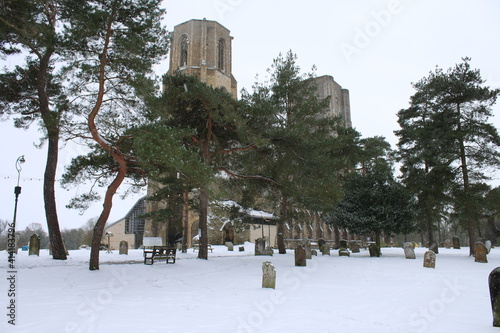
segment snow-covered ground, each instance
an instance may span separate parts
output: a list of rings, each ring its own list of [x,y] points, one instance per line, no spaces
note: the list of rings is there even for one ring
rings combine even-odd
[[[416,248],[417,260],[406,260],[401,248],[383,248],[381,258],[370,258],[367,249],[347,257],[339,257],[337,251],[332,251],[332,256],[315,257],[307,262],[307,267],[295,267],[293,251],[288,251],[287,255],[253,256],[253,244],[247,243],[244,252],[230,252],[223,246],[215,246],[207,261],[196,259],[197,252],[179,253],[176,264],[155,263],[152,267],[142,264],[142,250],[131,250],[127,255],[101,253],[101,266],[99,271],[88,271],[89,250],[71,251],[68,261],[53,261],[43,249],[39,258],[20,251],[16,258],[16,326],[8,325],[9,286],[6,251],[0,252],[0,265],[5,277],[0,280],[0,291],[2,296],[0,332],[122,332],[202,332],[206,333],[219,332],[312,332],[316,333],[339,332],[440,332],[499,332],[499,328],[493,328],[487,276],[500,262],[500,249],[492,249],[487,264],[476,263],[468,254],[468,247],[460,250],[440,249],[435,269],[422,267],[424,249]],[[263,261],[271,261],[277,269],[276,290],[261,288]]]

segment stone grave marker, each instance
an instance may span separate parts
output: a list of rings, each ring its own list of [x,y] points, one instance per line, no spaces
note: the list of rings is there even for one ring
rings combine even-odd
[[[450,249],[452,244],[451,240],[447,239],[444,241],[444,246],[446,249]]]
[[[255,254],[256,256],[261,255],[266,255],[266,248],[265,239],[263,238],[259,238],[255,240]]]
[[[492,242],[490,240],[486,240],[484,243],[485,246],[487,251],[487,254],[489,254],[491,250],[492,246]]]
[[[313,249],[312,248],[311,253],[313,256],[317,256],[318,254],[317,250]]]
[[[239,252],[244,252],[245,250],[244,246],[240,246],[239,248]]]
[[[489,286],[491,303],[493,316],[493,327],[500,327],[500,267],[496,267],[489,275],[488,282]]]
[[[123,255],[128,255],[128,242],[121,240],[119,246],[119,253],[120,255],[125,254]]]
[[[305,238],[303,239],[302,240],[301,244],[304,248],[306,253],[306,259],[312,259],[312,254],[311,243],[309,239]]]
[[[320,250],[325,243],[326,245],[326,242],[323,238],[319,238],[321,239],[318,239],[318,247]]]
[[[234,251],[234,244],[231,242],[226,242],[225,244],[229,252],[230,251]]]
[[[424,257],[423,267],[431,268],[435,268],[436,256],[436,254],[432,251],[430,250],[425,252]]]
[[[295,251],[295,266],[306,266],[306,252],[303,246],[301,245],[297,245],[294,251]]]
[[[320,252],[321,250],[322,255],[330,255],[330,246],[326,243],[324,244],[320,247]]]
[[[437,254],[439,253],[438,246],[437,242],[433,241],[429,246],[429,250],[433,251],[436,255]]]
[[[276,283],[276,272],[275,267],[271,262],[267,261],[263,263],[262,270],[263,268],[263,273],[262,288],[270,288],[275,289]]]
[[[453,249],[460,249],[460,243],[459,238],[458,236],[454,236],[452,237]]]
[[[475,262],[483,263],[487,263],[487,250],[485,246],[482,242],[476,242],[474,246],[475,260]]]
[[[39,256],[40,250],[40,238],[37,234],[33,234],[30,238],[29,247],[29,255],[35,255]]]
[[[405,242],[404,244],[403,242],[403,247],[406,259],[416,259],[415,251],[414,250],[415,246],[413,242]]]
[[[356,241],[354,241],[350,243],[350,246],[352,253],[360,253],[360,244]]]
[[[370,257],[380,257],[381,254],[380,249],[376,244],[377,243],[373,243],[369,245],[369,249]]]

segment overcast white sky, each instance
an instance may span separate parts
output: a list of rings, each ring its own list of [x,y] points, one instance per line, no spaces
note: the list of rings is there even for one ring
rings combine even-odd
[[[257,73],[263,81],[271,62],[281,52],[294,51],[298,56],[298,62],[304,72],[309,71],[314,64],[317,68],[317,75],[331,75],[344,88],[349,89],[353,126],[366,137],[378,135],[385,136],[391,144],[397,143],[392,131],[398,129],[395,112],[408,106],[409,97],[414,93],[410,82],[416,82],[437,66],[447,69],[467,56],[472,58],[472,66],[479,69],[490,86],[500,89],[500,2],[493,0],[410,0],[388,1],[362,0],[352,1],[330,0],[175,0],[163,2],[167,12],[165,20],[168,30],[187,20],[205,18],[218,21],[231,31],[233,38],[233,74],[238,82],[238,90],[251,88]],[[17,177],[15,162],[20,155],[25,155],[26,160],[21,175],[22,193],[20,197],[17,220],[19,231],[35,221],[46,227],[42,194],[42,182],[46,150],[33,148],[39,134],[35,128],[27,132],[13,128],[12,121],[0,122],[0,185],[0,219],[12,220],[14,205],[14,189]],[[71,197],[88,190],[88,186],[82,184],[78,189],[66,191],[57,186],[57,195],[61,229],[79,227],[89,219],[99,215],[102,203],[96,203],[83,215],[64,207]],[[116,195],[110,223],[125,215],[140,195],[136,195],[122,200]],[[80,149],[73,146],[62,149],[60,160],[60,175],[64,167]],[[500,128],[500,105],[495,105],[492,122]],[[168,61],[157,67],[159,76],[168,70]]]

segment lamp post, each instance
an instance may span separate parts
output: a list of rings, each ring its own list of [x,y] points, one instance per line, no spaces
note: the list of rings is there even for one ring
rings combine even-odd
[[[21,192],[21,188],[19,185],[20,179],[20,175],[22,168],[21,169],[21,164],[25,163],[25,159],[23,154],[22,156],[18,157],[15,164],[16,169],[18,173],[17,184],[14,189],[15,197],[15,204],[13,221],[12,225],[11,238],[14,242],[13,244],[11,243],[14,248],[13,250],[17,253],[17,247],[15,244],[15,230],[16,224],[17,210],[18,198]]]

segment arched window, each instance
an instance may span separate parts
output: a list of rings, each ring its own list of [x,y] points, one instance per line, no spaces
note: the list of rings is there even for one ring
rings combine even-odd
[[[218,43],[218,69],[223,70],[225,69],[225,41],[224,39],[220,39]]]
[[[184,34],[181,38],[180,53],[180,67],[184,67],[187,66],[188,56],[188,37],[185,35]]]

